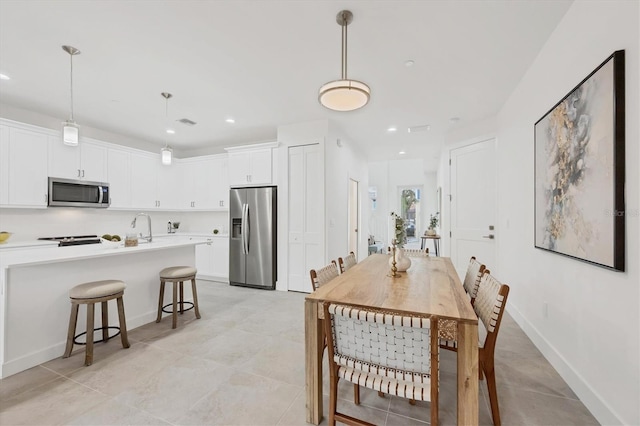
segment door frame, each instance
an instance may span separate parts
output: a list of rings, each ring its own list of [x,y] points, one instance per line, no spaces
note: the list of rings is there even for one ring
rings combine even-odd
[[[348,176],[348,189],[347,193],[348,197],[347,208],[347,247],[349,252],[353,250],[357,260],[358,256],[360,243],[361,224],[360,215],[361,211],[360,204],[360,181],[355,179],[354,177]],[[354,229],[352,222],[352,213],[351,209],[355,206],[355,217],[356,221],[355,226],[355,247],[353,248],[351,244],[352,242],[352,229]],[[354,183],[355,185],[355,190],[352,189]],[[355,194],[355,200],[351,197]]]

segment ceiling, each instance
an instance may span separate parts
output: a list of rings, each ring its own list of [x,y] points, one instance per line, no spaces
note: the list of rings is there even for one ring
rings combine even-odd
[[[327,118],[371,160],[421,157],[434,168],[446,133],[496,115],[572,2],[563,0],[479,1],[318,1],[225,0],[211,1],[111,1],[0,1],[0,72],[12,78],[0,83],[0,103],[66,120],[70,113],[69,56],[60,47],[67,44],[83,52],[74,58],[74,113],[77,123],[163,146],[168,141],[178,154],[219,152],[222,147],[277,139],[276,126]],[[350,9],[355,16],[348,33],[348,77],[366,82],[372,90],[371,102],[361,110],[341,113],[327,110],[317,102],[319,86],[340,77],[341,31],[334,17],[342,9]],[[161,91],[174,94],[168,105],[170,120],[187,118],[198,123],[191,127],[175,123],[176,135],[166,135],[166,106]],[[431,129],[407,134],[407,127],[429,125]],[[386,130],[392,125],[398,128],[394,134]],[[409,59],[415,63],[409,68],[405,64]],[[231,116],[236,124],[224,122]]]

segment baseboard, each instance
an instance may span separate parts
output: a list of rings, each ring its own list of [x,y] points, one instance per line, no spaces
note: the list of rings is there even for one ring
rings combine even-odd
[[[519,309],[509,302],[506,307],[508,312],[529,338],[548,361],[576,394],[581,401],[591,413],[598,421],[601,425],[620,424],[625,424],[621,419],[612,409],[597,391],[590,386],[584,379],[567,361],[562,354],[557,351],[528,320],[524,317]]]
[[[222,276],[218,276],[201,274],[197,274],[196,278],[199,280],[210,281],[220,282],[229,284],[229,280],[228,276],[224,277]]]
[[[56,344],[9,361],[4,362],[1,367],[0,376],[2,379],[62,356],[66,346],[66,340]],[[155,310],[133,318],[127,318],[127,330],[130,331],[138,327],[146,324],[155,321],[157,313]]]

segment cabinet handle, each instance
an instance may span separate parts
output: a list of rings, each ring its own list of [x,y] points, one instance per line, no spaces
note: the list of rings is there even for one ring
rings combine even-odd
[[[48,203],[48,195],[46,192],[44,195],[44,199],[45,203]]]
[[[81,177],[81,171],[82,170],[78,169],[77,170],[78,174],[77,172],[77,177]]]
[[[83,168],[82,172],[82,176],[84,179],[85,175],[85,171]]]

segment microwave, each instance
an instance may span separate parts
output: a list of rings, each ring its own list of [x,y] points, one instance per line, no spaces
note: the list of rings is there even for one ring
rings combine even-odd
[[[109,183],[95,182],[60,178],[48,177],[48,206],[53,207],[80,207],[103,208],[109,207],[110,202]]]

